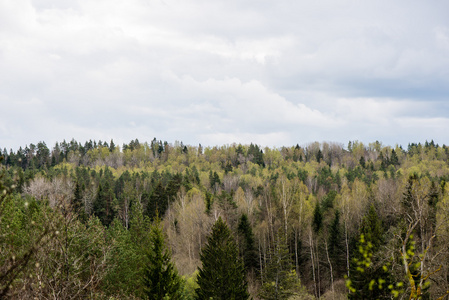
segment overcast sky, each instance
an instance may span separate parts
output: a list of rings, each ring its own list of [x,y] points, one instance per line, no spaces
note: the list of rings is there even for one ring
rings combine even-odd
[[[402,145],[434,139],[438,144],[449,143],[449,1],[381,0],[358,1],[354,0],[303,1],[294,0],[26,0],[0,0],[0,147],[9,149],[44,140],[50,148],[58,141],[75,139],[82,143],[90,139],[114,141],[118,144],[137,138],[141,141],[150,141],[155,137],[169,142],[182,141],[186,144],[218,145],[251,142],[266,146],[302,145],[315,141],[347,142],[357,140],[367,143],[378,140],[387,145]]]

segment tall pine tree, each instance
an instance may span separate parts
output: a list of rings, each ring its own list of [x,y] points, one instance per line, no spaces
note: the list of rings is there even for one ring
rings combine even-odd
[[[208,237],[207,243],[201,251],[200,257],[202,262],[202,266],[199,270],[197,282],[200,287],[196,289],[197,299],[221,299],[225,300],[232,299],[249,299],[249,294],[247,288],[247,283],[245,277],[245,271],[243,263],[238,256],[238,250],[235,242],[227,225],[220,217],[216,222],[212,228],[212,232]]]

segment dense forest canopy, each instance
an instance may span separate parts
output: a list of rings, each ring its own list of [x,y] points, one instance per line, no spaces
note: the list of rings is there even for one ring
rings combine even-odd
[[[213,253],[222,253],[234,270],[243,270],[246,276],[232,285],[240,294],[258,299],[366,299],[389,298],[434,299],[447,296],[449,283],[449,148],[430,142],[409,144],[406,148],[385,146],[376,141],[367,145],[354,140],[346,145],[326,142],[275,148],[236,144],[212,147],[185,145],[181,142],[170,143],[155,139],[148,143],[135,140],[120,147],[112,141],[62,142],[49,147],[43,141],[14,150],[2,149],[0,188],[0,296],[18,298],[151,298],[153,290],[164,291],[174,299],[201,299],[208,283],[205,275],[217,270],[204,270],[213,260]],[[167,290],[153,286],[155,282],[166,282]],[[228,283],[225,270],[215,275]],[[219,227],[223,231],[222,238],[212,230]],[[209,286],[207,296],[215,293]],[[156,277],[165,272],[170,275]]]

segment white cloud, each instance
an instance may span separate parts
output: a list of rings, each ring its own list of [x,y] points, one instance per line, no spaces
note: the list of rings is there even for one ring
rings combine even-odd
[[[290,145],[292,142],[292,138],[289,133],[283,132],[274,132],[270,133],[259,134],[239,133],[224,133],[204,134],[198,135],[204,145],[209,145],[213,146],[217,145],[232,144],[234,143],[239,144],[248,144],[250,140],[251,142],[256,144],[270,147],[274,147],[278,145]]]
[[[244,125],[248,124],[256,130],[264,123],[271,123],[275,127],[281,125],[287,126],[296,125],[303,125],[314,126],[322,128],[328,128],[336,125],[337,121],[330,116],[326,115],[303,104],[294,104],[278,94],[266,88],[261,82],[254,80],[247,82],[243,82],[237,78],[227,78],[223,80],[209,79],[205,81],[198,81],[190,77],[173,78],[182,92],[186,93],[186,98],[194,98],[205,101],[217,108],[221,115],[233,121]]]
[[[443,141],[449,137],[441,128],[449,114],[448,106],[441,106],[449,95],[448,6],[444,1],[430,3],[419,1],[368,1],[358,2],[349,0],[325,1],[247,1],[153,0],[108,1],[70,0],[8,0],[0,2],[0,106],[9,113],[0,119],[0,146],[15,147],[38,140],[109,138],[116,136],[124,141],[137,137],[143,140],[157,136],[168,141],[179,140],[205,144],[204,139],[214,144],[235,142],[254,141],[269,145],[323,140],[343,142],[355,138],[369,140],[378,139],[388,143],[431,139],[434,132]]]

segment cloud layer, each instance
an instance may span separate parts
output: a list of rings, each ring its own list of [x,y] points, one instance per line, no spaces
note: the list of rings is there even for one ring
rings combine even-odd
[[[447,1],[394,1],[278,1],[128,0],[66,0],[6,0],[0,2],[0,102],[2,113],[0,120],[0,147],[14,148],[43,140],[49,143],[74,138],[80,141],[96,139],[128,142],[132,139],[150,140],[154,137],[170,141],[180,140],[190,144],[214,145],[236,142],[278,146],[327,140],[345,143],[350,140],[372,141],[379,140],[390,145],[434,139],[438,143],[447,143],[449,119],[449,26]]]

